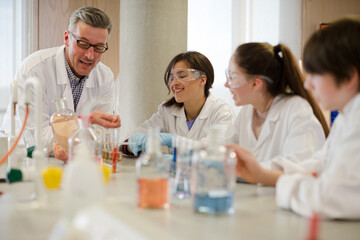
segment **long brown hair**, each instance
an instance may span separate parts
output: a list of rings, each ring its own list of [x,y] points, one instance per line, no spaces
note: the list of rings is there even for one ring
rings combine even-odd
[[[205,73],[207,80],[204,88],[204,92],[206,99],[210,93],[209,89],[211,88],[214,81],[214,72],[213,67],[211,63],[207,57],[200,53],[195,51],[189,51],[187,52],[179,54],[172,59],[167,68],[164,75],[164,81],[170,93],[170,88],[168,84],[170,77],[171,72],[173,68],[177,62],[183,61],[188,64],[190,68],[194,69],[199,70]],[[167,101],[163,106],[168,107],[174,105],[178,107],[182,107],[184,103],[178,103],[173,96],[172,98]]]
[[[239,67],[246,71],[247,74],[260,75],[266,76],[272,80],[272,82],[264,81],[268,93],[274,97],[280,94],[287,95],[287,96],[296,95],[300,96],[308,101],[312,108],[315,115],[320,122],[327,137],[329,132],[329,128],[320,109],[309,92],[303,87],[304,78],[299,69],[295,59],[289,48],[283,44],[280,44],[273,46],[267,43],[247,43],[239,46],[235,52],[235,61]]]

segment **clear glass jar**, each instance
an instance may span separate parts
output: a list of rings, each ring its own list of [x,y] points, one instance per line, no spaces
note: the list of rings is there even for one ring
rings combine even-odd
[[[149,132],[146,147],[146,152],[137,160],[136,165],[136,170],[138,194],[138,206],[142,208],[165,208],[169,207],[169,163],[163,155],[160,148],[159,129],[150,129]]]
[[[52,115],[50,120],[54,137],[55,142],[55,146],[54,148],[55,152],[55,156],[60,156],[59,152],[64,151],[67,155],[68,151],[68,139],[80,128],[78,123],[76,114],[71,110],[67,106],[66,98],[62,98],[54,101],[57,109],[57,111]]]
[[[100,132],[99,136],[101,137],[102,141],[102,151],[103,165],[108,167],[112,170],[110,171],[114,173],[116,172],[117,163],[121,161],[122,159],[122,152],[119,151],[117,144],[118,143],[117,136],[119,129],[113,128],[101,128],[99,132]]]
[[[81,143],[86,143],[87,147],[92,151],[91,155],[95,156],[95,159],[100,162],[102,162],[102,143],[101,138],[97,135],[95,131],[91,126],[91,118],[93,117],[87,116],[78,116],[80,127],[69,139],[68,141],[69,147],[69,158],[70,160],[74,159],[74,149],[75,151],[77,145]]]
[[[235,173],[236,158],[235,153],[219,143],[220,136],[218,135],[222,133],[216,129],[210,129],[208,136],[209,138],[207,146],[194,151],[192,159],[192,169],[191,186],[193,202],[193,208],[195,212],[214,214],[225,214],[234,212],[233,205],[233,192],[236,181],[236,171]]]

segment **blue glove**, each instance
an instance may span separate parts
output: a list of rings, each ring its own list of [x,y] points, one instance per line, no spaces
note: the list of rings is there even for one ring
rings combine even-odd
[[[172,141],[175,136],[175,134],[165,133],[160,133],[159,135],[160,137],[161,145],[169,147],[169,148],[172,147]]]
[[[138,133],[133,135],[129,138],[128,142],[134,144],[129,144],[129,147],[132,153],[136,156],[138,156],[139,151],[145,152],[147,139],[147,136],[142,133]]]

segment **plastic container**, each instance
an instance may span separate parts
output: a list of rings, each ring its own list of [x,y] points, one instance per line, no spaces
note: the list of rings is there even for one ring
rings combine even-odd
[[[159,129],[150,129],[146,147],[146,152],[137,160],[136,164],[136,168],[138,196],[138,206],[141,208],[165,208],[169,207],[169,163],[163,155],[160,148]]]
[[[208,142],[207,146],[194,151],[192,159],[192,173],[191,184],[193,203],[193,208],[195,212],[214,214],[226,214],[234,212],[233,205],[233,192],[236,181],[236,175],[235,170],[236,158],[234,152],[221,145],[221,138],[222,130],[217,127],[210,129],[208,136]]]
[[[56,106],[57,110],[51,117],[50,119],[54,137],[55,143],[55,156],[59,156],[63,150],[68,155],[68,139],[80,128],[78,123],[76,114],[71,110],[67,106],[66,98],[62,98],[54,101]]]
[[[94,156],[94,159],[100,162],[102,162],[102,143],[101,138],[97,135],[95,131],[90,125],[91,117],[89,116],[78,116],[80,127],[69,139],[68,141],[69,147],[69,160],[73,160],[74,158],[74,151],[77,145],[81,144],[82,143],[86,144],[88,148],[91,153],[91,156]]]
[[[75,146],[74,147],[74,161],[69,161],[69,164],[65,167],[63,176],[62,177],[63,199],[65,216],[71,218],[75,215],[77,211],[85,207],[102,203],[105,195],[103,174],[99,165],[94,160],[95,156],[93,151],[88,146],[86,141],[83,141]]]

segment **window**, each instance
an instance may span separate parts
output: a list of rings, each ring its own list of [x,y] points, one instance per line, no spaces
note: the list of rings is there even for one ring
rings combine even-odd
[[[207,56],[213,65],[215,73],[215,80],[211,91],[214,95],[227,101],[233,108],[236,113],[240,109],[235,107],[230,91],[224,87],[225,81],[225,72],[231,55],[238,45],[247,42],[253,41],[268,42],[271,44],[277,44],[279,40],[279,8],[280,0],[215,0],[211,1],[205,0],[188,0],[188,50],[193,50],[198,51]]]
[[[0,43],[3,47],[1,56],[0,54],[0,70],[1,74],[0,89],[0,126],[10,98],[10,87],[16,71],[22,61],[31,51],[32,35],[30,31],[32,22],[32,11],[35,0],[0,0],[0,26],[1,24]]]

